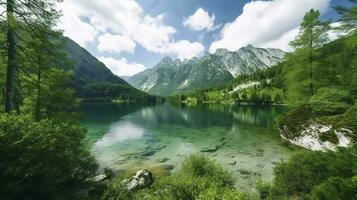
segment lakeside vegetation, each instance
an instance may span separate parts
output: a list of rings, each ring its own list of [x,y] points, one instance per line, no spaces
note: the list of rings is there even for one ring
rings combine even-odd
[[[61,44],[62,33],[53,29],[60,14],[55,11],[52,1],[31,1],[27,4],[14,0],[6,0],[7,17],[1,17],[0,26],[6,33],[0,32],[1,49],[0,74],[0,83],[5,86],[5,93],[0,95],[2,109],[0,115],[0,199],[126,199],[243,199],[332,199],[357,199],[357,153],[356,146],[340,149],[336,152],[305,152],[292,156],[288,162],[280,162],[274,169],[275,179],[270,183],[258,182],[256,186],[260,197],[235,190],[232,175],[214,162],[201,155],[190,156],[182,163],[182,169],[171,175],[158,178],[150,188],[133,192],[121,187],[122,176],[100,182],[94,180],[99,173],[98,164],[90,153],[84,141],[85,130],[78,124],[76,109],[79,103],[71,83],[73,76],[66,68],[71,68]],[[295,42],[296,52],[288,55],[286,61],[266,71],[240,77],[232,85],[258,79],[261,86],[232,94],[228,100],[267,104],[284,102],[292,106],[292,110],[282,117],[280,122],[293,130],[312,117],[331,123],[335,126],[349,128],[356,134],[357,63],[356,6],[350,9],[339,8],[344,22],[342,28],[348,31],[349,35],[335,41],[327,43],[322,37],[326,34],[325,23],[318,22],[318,14],[315,10],[308,13],[302,25],[300,36]],[[127,90],[109,85],[95,84],[82,91],[88,96],[115,99],[132,99]],[[220,91],[205,91],[194,98],[204,101],[220,101]],[[143,93],[134,94],[138,99],[143,98]],[[179,100],[188,100],[180,95]],[[24,8],[31,13],[23,13]],[[317,42],[307,39],[316,38]],[[1,5],[5,5],[5,1],[1,1]],[[312,37],[311,32],[317,35]]]

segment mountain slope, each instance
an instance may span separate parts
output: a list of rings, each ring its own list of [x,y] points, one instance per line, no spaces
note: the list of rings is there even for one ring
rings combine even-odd
[[[225,49],[219,49],[213,54],[207,54],[200,59],[196,58],[183,61],[169,59],[171,58],[166,57],[154,67],[144,71],[126,79],[133,86],[141,90],[152,94],[166,96],[191,92],[207,88],[223,86],[233,80],[239,75],[244,74],[250,74],[255,72],[260,69],[265,69],[275,65],[280,61],[281,61],[285,53],[278,49],[270,49],[256,48],[250,45],[249,45],[234,52],[231,52]]]
[[[73,70],[74,88],[76,91],[76,95],[87,100],[111,100],[115,99],[130,100],[144,100],[153,99],[153,97],[133,87],[121,78],[113,74],[105,65],[83,48],[69,38],[65,38],[65,47],[68,59],[73,66]]]

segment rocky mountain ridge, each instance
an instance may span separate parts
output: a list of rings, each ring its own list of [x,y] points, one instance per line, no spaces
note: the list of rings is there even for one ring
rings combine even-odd
[[[217,87],[225,85],[239,75],[252,73],[275,65],[282,60],[285,54],[284,52],[278,49],[266,48],[268,49],[253,47],[252,44],[233,52],[225,49],[219,49],[213,54],[207,53],[201,58],[195,57],[191,59],[182,61],[178,59],[174,60],[168,57],[163,58],[157,65],[150,69],[146,70],[126,79],[133,86],[141,90],[155,95],[168,96],[178,94],[187,93],[212,87]]]

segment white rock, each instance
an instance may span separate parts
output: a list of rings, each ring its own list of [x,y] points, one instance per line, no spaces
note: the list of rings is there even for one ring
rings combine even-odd
[[[320,135],[325,133],[331,130],[333,126],[316,123],[312,123],[299,134],[300,135],[291,139],[290,139],[281,134],[281,137],[286,140],[295,145],[308,149],[315,151],[325,151],[329,150],[336,151],[337,147],[348,147],[351,142],[351,138],[346,134],[344,133],[351,133],[351,131],[347,129],[341,129],[341,131],[337,130],[333,130],[336,135],[338,139],[338,143],[337,144],[327,141],[324,142],[320,140]]]

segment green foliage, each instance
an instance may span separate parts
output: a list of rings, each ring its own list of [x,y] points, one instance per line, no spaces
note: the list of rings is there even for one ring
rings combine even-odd
[[[234,184],[234,181],[230,173],[225,170],[219,165],[217,164],[213,161],[202,155],[191,155],[185,159],[182,164],[182,173],[186,174],[190,176],[199,177],[210,177],[215,182],[223,185],[224,186],[230,186]]]
[[[134,199],[134,194],[126,189],[127,188],[122,187],[120,182],[115,182],[111,184],[106,188],[104,193],[101,198],[103,200],[127,200]]]
[[[348,149],[343,148],[338,150],[337,152],[299,152],[289,158],[288,162],[279,163],[274,169],[275,178],[269,191],[269,199],[285,199],[282,197],[298,197],[302,199],[312,194],[313,199],[320,199],[317,197],[322,196],[336,192],[333,196],[345,196],[349,194],[353,194],[355,187],[356,186],[352,184],[345,188],[340,190],[339,187],[339,182],[343,183],[340,187],[351,182],[351,178],[357,174],[357,148],[353,147]]]
[[[336,135],[333,130],[330,130],[324,133],[319,135],[319,139],[324,142],[327,141],[328,141],[334,144],[338,144],[339,141]]]
[[[269,197],[269,193],[270,191],[271,185],[270,183],[266,183],[264,182],[260,179],[258,179],[255,185],[256,188],[259,194],[260,199],[262,199],[263,200],[268,198]]]
[[[355,103],[354,105],[349,108],[346,112],[341,115],[337,115],[329,117],[326,119],[325,120],[334,125],[338,128],[346,128],[352,131],[353,132],[351,136],[356,142],[357,140],[357,116],[357,104]]]
[[[319,20],[320,14],[321,13],[317,10],[311,9],[310,11],[306,13],[301,24],[300,25],[300,32],[296,39],[289,44],[295,48],[295,49],[314,48],[320,47],[328,41],[328,36],[327,32],[329,29],[329,23],[323,23]]]
[[[154,102],[159,98],[149,95],[139,90],[135,89],[131,86],[113,83],[105,82],[76,82],[75,85],[76,93],[78,97],[82,98],[86,101],[91,101],[89,102],[98,101],[105,101],[110,102],[113,100],[131,101]]]
[[[332,115],[344,113],[350,106],[352,101],[350,95],[347,91],[343,90],[340,88],[332,87],[328,87],[330,88],[320,88],[314,96],[309,99],[308,103],[316,115]]]
[[[340,29],[346,32],[351,34],[356,33],[357,21],[357,6],[352,6],[351,8],[347,8],[342,6],[337,6],[336,9],[339,14],[341,14],[341,16],[340,20],[342,23],[342,25],[337,29]],[[357,1],[355,0],[348,0],[353,3],[357,3]]]
[[[294,137],[298,134],[300,130],[302,125],[306,124],[313,116],[312,110],[309,106],[303,105],[291,110],[280,117],[279,122],[279,127],[281,130],[288,129],[288,132],[284,133],[285,136],[289,138],[293,138]]]
[[[30,117],[25,116],[0,115],[0,195],[1,199],[76,199],[80,198],[79,191],[83,189],[87,189],[92,185],[90,180],[96,173],[97,165],[94,159],[87,150],[83,142],[84,134],[84,129],[76,125],[68,123],[57,124],[50,120],[43,120],[37,123],[33,122]]]
[[[111,184],[105,193],[102,198],[103,200],[112,199],[141,199],[145,196],[145,199],[151,199],[174,200],[178,199],[193,200],[208,199],[231,200],[245,200],[252,199],[246,194],[240,193],[234,189],[234,182],[230,173],[225,170],[213,161],[202,155],[192,155],[188,157],[183,161],[181,169],[174,174],[156,179],[152,187],[148,189],[141,190],[134,193],[126,191],[126,189],[119,186],[122,178],[116,179],[113,184]]]
[[[339,177],[332,177],[328,179],[321,184],[313,188],[310,199],[313,200],[328,200],[357,199],[357,176],[355,176],[350,179],[347,179]]]

